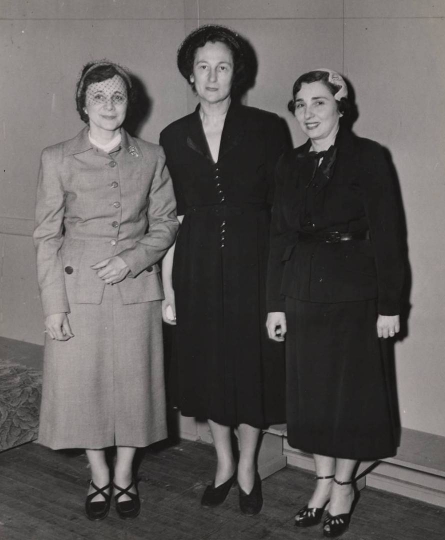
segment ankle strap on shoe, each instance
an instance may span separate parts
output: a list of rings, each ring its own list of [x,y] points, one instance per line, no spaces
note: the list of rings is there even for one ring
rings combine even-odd
[[[136,497],[137,495],[129,491],[135,484],[134,480],[133,480],[128,487],[124,488],[119,487],[113,480],[113,485],[116,491],[118,491],[119,492],[115,494],[115,500],[117,501],[121,496],[126,495],[132,498]]]
[[[339,481],[335,478],[334,477],[334,482],[339,485],[349,485],[354,483],[354,480],[342,482],[343,481]]]
[[[330,479],[334,478],[335,475],[330,475],[328,476],[316,476],[316,480],[319,480]]]
[[[106,485],[104,487],[100,488],[94,483],[92,479],[89,481],[89,485],[95,490],[91,494],[87,495],[87,500],[90,501],[94,498],[99,495],[102,495],[107,502],[110,499],[111,495],[110,493],[106,493],[106,490],[111,488],[112,482],[110,482]]]

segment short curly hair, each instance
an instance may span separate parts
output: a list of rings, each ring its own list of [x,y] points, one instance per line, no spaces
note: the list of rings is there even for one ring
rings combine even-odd
[[[293,86],[293,92],[292,90],[293,99],[288,102],[288,110],[293,114],[295,114],[296,105],[295,101],[297,93],[301,90],[302,84],[309,84],[315,82],[322,82],[334,97],[339,90],[340,87],[331,83],[329,80],[329,73],[321,70],[315,70],[302,74],[295,82]],[[340,100],[336,100],[338,112],[342,115],[342,118],[346,120],[349,119],[351,108],[351,103],[347,97],[342,97]]]
[[[232,81],[231,94],[236,95],[242,94],[247,87],[250,76],[250,71],[246,61],[247,57],[246,41],[234,31],[222,25],[206,25],[199,28],[188,35],[179,47],[177,55],[177,65],[180,72],[195,92],[195,87],[190,78],[193,73],[193,67],[197,49],[203,47],[208,43],[215,43],[220,42],[227,46],[231,52],[234,64],[234,72]]]
[[[86,96],[87,88],[92,84],[105,81],[112,78],[117,75],[122,79],[126,87],[128,100],[127,117],[131,116],[136,98],[130,74],[127,69],[107,60],[88,62],[83,68],[76,86],[76,108],[83,122],[89,124],[89,118],[85,111]]]

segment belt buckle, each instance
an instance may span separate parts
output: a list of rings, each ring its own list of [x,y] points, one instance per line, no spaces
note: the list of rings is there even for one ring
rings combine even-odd
[[[326,239],[326,243],[340,243],[341,241],[341,233],[337,231],[333,231],[328,233],[328,238]]]

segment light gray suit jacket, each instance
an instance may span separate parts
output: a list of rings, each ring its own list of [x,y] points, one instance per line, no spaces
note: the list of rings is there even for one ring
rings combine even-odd
[[[47,148],[42,153],[36,204],[36,225],[33,237],[37,252],[38,277],[44,314],[69,313],[71,303],[101,304],[105,284],[90,266],[118,254],[130,268],[130,275],[117,285],[124,305],[163,299],[163,293],[157,263],[174,241],[178,227],[175,198],[169,173],[165,165],[165,156],[161,147],[130,136],[123,130],[120,148],[108,154],[92,146],[88,137],[88,126],[74,138]]]

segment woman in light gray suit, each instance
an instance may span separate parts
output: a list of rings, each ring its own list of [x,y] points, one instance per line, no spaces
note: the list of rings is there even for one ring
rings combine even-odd
[[[43,390],[39,442],[54,449],[67,448],[86,448],[92,476],[85,507],[88,518],[96,520],[105,518],[109,511],[112,488],[115,495],[117,513],[123,518],[137,517],[141,506],[132,473],[132,464],[136,448],[146,446],[166,437],[161,314],[162,287],[160,283],[158,262],[174,240],[178,225],[172,186],[161,147],[130,136],[121,126],[133,101],[132,80],[125,70],[109,61],[88,63],[83,70],[77,86],[77,110],[88,125],[74,138],[45,149],[42,154],[37,195],[35,240],[38,274],[46,331]],[[112,483],[104,449],[114,445],[118,448]]]

